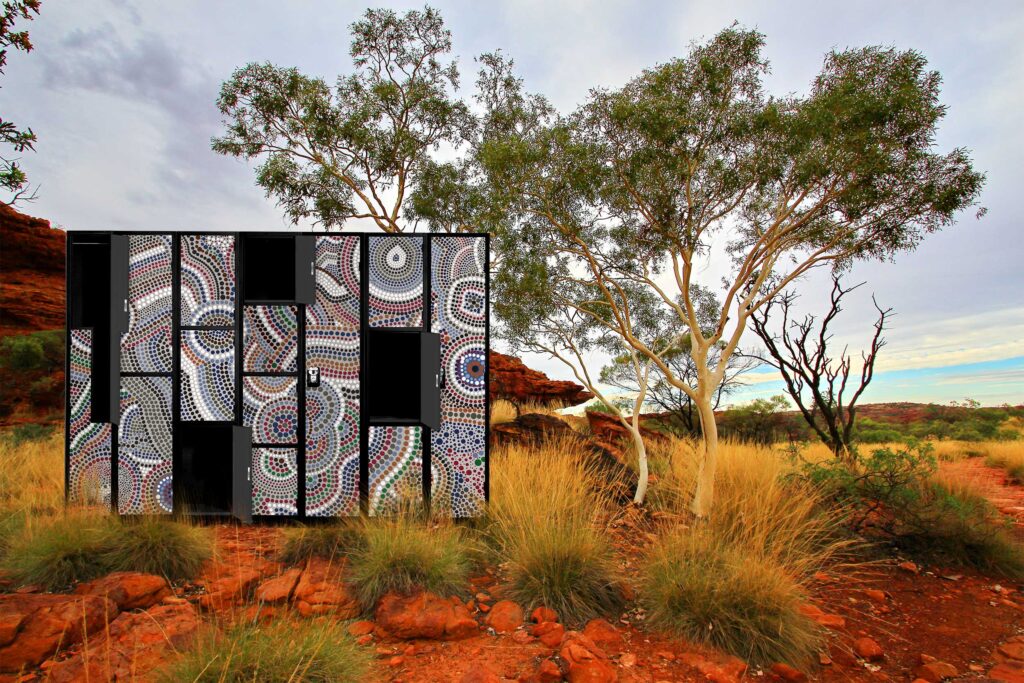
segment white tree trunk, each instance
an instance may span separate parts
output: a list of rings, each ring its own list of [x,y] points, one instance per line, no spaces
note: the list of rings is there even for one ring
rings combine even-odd
[[[699,461],[698,466],[693,497],[691,504],[691,511],[697,518],[704,519],[709,515],[714,495],[714,489],[717,465],[718,437],[717,426],[712,402],[706,393],[699,395],[695,402],[701,422],[703,442],[703,452]]]
[[[645,499],[648,486],[649,471],[647,454],[645,444],[637,424],[636,428],[630,429],[637,454],[638,462],[638,482],[633,502],[638,505],[642,505]]]

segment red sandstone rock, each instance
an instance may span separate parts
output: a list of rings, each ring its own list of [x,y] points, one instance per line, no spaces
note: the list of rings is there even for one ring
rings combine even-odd
[[[191,605],[158,605],[144,612],[124,613],[110,624],[108,637],[90,645],[91,656],[87,657],[80,653],[70,659],[55,663],[48,671],[48,680],[58,683],[69,683],[80,681],[148,680],[148,674],[166,663],[169,658],[189,645],[199,628],[200,623],[195,610]]]
[[[594,397],[582,386],[570,381],[551,380],[543,373],[529,368],[518,358],[491,351],[488,358],[488,373],[490,381],[490,400],[505,399],[517,404],[534,403],[544,405],[572,406],[584,403]]]
[[[854,644],[854,652],[860,657],[868,661],[879,661],[884,659],[884,651],[876,641],[869,637],[861,637],[856,640]]]
[[[457,606],[433,593],[420,593],[409,597],[388,594],[381,598],[376,614],[376,621],[379,627],[396,638],[405,639],[423,638],[441,640],[456,640],[469,637],[479,632],[479,626],[464,606]]]
[[[117,616],[119,610],[115,602],[102,596],[92,595],[13,594],[0,596],[0,672],[16,672],[24,668],[34,668],[59,649],[82,641],[84,637],[102,629]]]
[[[373,632],[376,627],[374,622],[366,620],[357,621],[349,625],[348,630],[349,634],[355,637],[359,637]]]
[[[913,671],[917,677],[925,680],[931,683],[939,683],[944,679],[956,677],[958,673],[957,669],[953,666],[945,662],[939,661],[935,661],[929,663],[923,664]]]
[[[543,659],[540,663],[533,679],[539,683],[556,683],[563,680],[563,676],[561,671],[557,664],[552,659]]]
[[[776,663],[771,668],[771,672],[782,680],[792,683],[802,683],[807,681],[807,675],[795,668],[784,663]]]
[[[218,572],[213,573],[217,578],[203,580],[199,583],[206,588],[206,593],[199,597],[199,606],[206,611],[219,611],[227,609],[239,603],[247,598],[262,575],[257,568],[242,566],[240,567],[224,567]]]
[[[493,605],[491,612],[488,615],[486,622],[489,627],[500,633],[508,633],[514,631],[522,625],[524,619],[523,612],[520,606],[514,602],[507,600],[501,600]]]
[[[297,568],[291,568],[279,576],[266,580],[256,589],[255,596],[260,602],[271,604],[287,602],[290,598],[302,574],[302,570]]]
[[[1000,663],[990,669],[987,675],[989,679],[1006,683],[1024,683],[1024,663],[1014,660],[1010,660]]]
[[[51,228],[49,221],[28,216],[0,203],[0,335],[40,330],[62,328],[64,324],[64,302],[65,232]]]
[[[615,683],[618,679],[617,671],[605,652],[588,637],[579,632],[571,631],[566,633],[559,654],[567,667],[566,678],[571,683]]]
[[[339,564],[316,558],[311,558],[296,585],[291,596],[296,608],[302,616],[306,617],[330,614],[340,619],[351,619],[357,617],[361,611],[358,602],[348,591],[342,577],[342,568]]]
[[[999,654],[1005,657],[1016,660],[1024,660],[1024,642],[1016,641],[1004,643],[998,646],[997,651]]]
[[[531,614],[531,620],[535,623],[554,622],[558,622],[558,614],[553,610],[543,606],[541,606],[534,609]]]
[[[621,423],[618,418],[611,414],[587,410],[586,415],[592,434],[600,439],[613,442],[632,439],[631,435]],[[667,437],[663,434],[642,426],[643,415],[641,418],[641,433],[645,440],[666,442]]]
[[[594,619],[587,623],[582,633],[593,641],[609,654],[617,654],[623,651],[624,645],[623,637],[617,628],[605,620],[599,619]]]
[[[547,621],[534,625],[531,629],[531,634],[540,640],[546,646],[552,648],[558,647],[562,640],[565,631],[563,626],[556,622]]]
[[[78,586],[74,593],[84,595],[96,595],[106,597],[115,602],[122,611],[147,608],[160,602],[171,595],[171,590],[165,578],[155,575],[136,572],[115,572],[99,579]]]
[[[885,592],[880,590],[874,589],[864,589],[864,593],[866,597],[875,602],[884,604],[886,601],[886,596]]]

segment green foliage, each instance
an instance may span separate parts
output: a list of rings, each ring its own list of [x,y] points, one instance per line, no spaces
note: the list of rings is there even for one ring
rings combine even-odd
[[[760,444],[771,444],[788,436],[791,440],[795,433],[801,435],[807,430],[799,424],[799,418],[792,419],[782,413],[789,408],[789,400],[784,395],[776,395],[769,398],[757,398],[746,404],[729,407],[721,418],[721,427],[720,432],[723,437],[733,438],[742,441]]]
[[[63,366],[64,354],[64,330],[45,330],[22,335],[13,335],[0,338],[0,367],[16,371],[38,371],[51,372]]]
[[[196,576],[202,564],[211,554],[211,541],[206,530],[163,519],[150,519],[124,523],[112,516],[76,513],[43,522],[34,521],[15,532],[9,541],[9,547],[2,565],[5,572],[21,585],[38,584],[49,590],[62,590],[75,583],[92,579],[114,571],[138,571],[162,575],[173,581]]]
[[[938,465],[929,444],[912,443],[904,448],[881,448],[873,450],[868,457],[859,457],[852,468],[835,460],[803,464],[803,476],[829,494],[837,508],[841,510],[854,530],[881,538],[906,551],[921,556],[1017,578],[1024,576],[1024,548],[1011,538],[998,514],[982,496],[968,488],[937,478]]]
[[[33,423],[27,423],[14,426],[9,431],[6,436],[10,441],[12,447],[18,447],[26,443],[41,441],[49,437],[54,432],[55,427],[51,425],[45,425]]]
[[[366,524],[364,532],[364,545],[352,551],[349,556],[348,578],[354,588],[356,596],[365,609],[372,610],[383,595],[389,592],[409,594],[417,590],[430,591],[444,596],[465,594],[474,560],[474,541],[458,527],[444,524],[432,525],[420,522],[408,514],[400,514],[391,518],[374,520]]]
[[[281,681],[300,682],[355,682],[364,680],[369,671],[370,657],[366,649],[356,645],[342,623],[330,621],[278,621],[264,625],[239,624],[224,632],[211,626],[184,655],[161,671],[159,679],[168,683],[191,681],[195,683],[276,683]]]
[[[360,521],[338,520],[338,521],[320,525],[292,527],[285,530],[285,540],[280,559],[286,564],[301,564],[310,557],[318,557],[331,560],[341,558],[365,544],[365,531]]]
[[[13,31],[14,24],[19,20],[30,21],[39,14],[40,0],[6,0],[0,8],[0,76],[5,72],[8,48],[29,52],[34,49],[27,31]],[[27,177],[15,159],[0,157],[0,187],[14,194],[13,198],[6,203],[13,204],[20,199],[32,199],[23,195],[28,181]],[[29,128],[21,131],[13,122],[0,118],[0,143],[10,145],[16,153],[33,150],[37,135]]]
[[[798,609],[807,598],[783,566],[768,557],[746,552],[719,539],[712,533],[678,532],[652,547],[644,568],[641,596],[650,626],[668,630],[695,643],[711,645],[758,665],[787,662],[800,666],[808,663],[823,641],[820,628]]]
[[[368,9],[363,18],[351,25],[352,40],[350,52],[356,72],[339,78],[333,90],[323,79],[304,75],[298,69],[253,63],[237,70],[223,86],[217,103],[227,127],[225,134],[213,140],[213,150],[226,155],[263,160],[257,171],[257,183],[276,199],[293,223],[308,217],[325,227],[340,226],[351,218],[371,218],[383,231],[400,232],[405,227],[398,221],[407,196],[426,174],[430,183],[439,182],[429,156],[443,143],[457,145],[473,124],[466,105],[454,97],[460,78],[454,61],[442,62],[451,49],[451,36],[438,12],[429,7],[400,14],[384,9]]]

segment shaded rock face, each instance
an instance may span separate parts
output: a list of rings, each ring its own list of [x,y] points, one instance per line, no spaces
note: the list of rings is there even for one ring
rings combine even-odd
[[[570,381],[552,380],[543,373],[529,368],[518,358],[491,351],[489,355],[488,368],[490,387],[489,392],[491,400],[506,399],[518,405],[529,403],[544,405],[572,406],[581,404],[593,398],[593,394],[586,391],[583,386]]]
[[[64,306],[65,232],[51,228],[48,221],[28,216],[0,203],[0,335],[64,327]]]
[[[431,593],[420,593],[412,596],[400,596],[393,594],[388,594],[381,598],[375,616],[378,627],[393,637],[404,639],[458,640],[470,637],[479,633],[479,627],[465,606]]]
[[[616,416],[604,413],[587,410],[586,415],[592,434],[602,440],[616,442],[624,440],[631,441],[632,437]],[[640,431],[645,441],[667,441],[667,437],[662,433],[643,427],[641,422]]]
[[[36,667],[59,649],[81,642],[86,637],[102,629],[119,614],[117,604],[108,598],[96,595],[14,594],[0,596],[0,672],[14,672]]]

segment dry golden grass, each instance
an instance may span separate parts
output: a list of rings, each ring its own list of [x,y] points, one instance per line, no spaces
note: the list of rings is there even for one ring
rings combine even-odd
[[[0,480],[0,510],[3,514],[22,513],[29,516],[47,515],[60,511],[64,506],[64,451],[63,432],[55,427],[52,434],[42,440],[25,442],[16,445],[10,438],[0,438]]]
[[[609,504],[605,483],[597,472],[589,468],[578,443],[553,441],[535,449],[514,446],[497,449],[492,454],[491,498],[488,511],[490,523],[488,531],[499,556],[504,562],[511,589],[510,595],[528,607],[544,605],[555,610],[570,624],[608,613],[620,605],[619,578],[611,548],[600,524]]]
[[[490,403],[490,426],[512,422],[517,418],[516,404],[505,399],[498,399]],[[532,402],[519,404],[519,414],[537,413],[547,415],[551,415],[563,419],[567,417],[558,412],[565,407],[557,404],[544,404]]]

